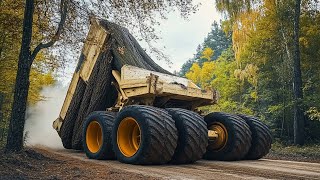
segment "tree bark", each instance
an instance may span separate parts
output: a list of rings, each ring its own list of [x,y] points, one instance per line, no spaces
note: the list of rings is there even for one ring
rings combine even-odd
[[[68,149],[72,149],[72,142],[73,130],[79,111],[82,100],[86,88],[86,84],[80,77],[77,83],[76,89],[71,101],[63,123],[60,130],[59,134],[61,138],[64,148]]]
[[[299,38],[299,34],[300,22],[299,24],[300,16],[301,0],[296,0],[295,3],[294,27],[294,49],[293,66],[294,64],[293,71],[294,77],[293,81],[294,101],[294,144],[299,145],[303,145],[304,143],[304,117],[302,107],[303,92],[302,89],[302,77],[301,73],[300,56]]]
[[[32,35],[32,27],[34,7],[34,0],[26,0],[25,10],[24,14],[23,29],[22,42],[19,56],[18,65],[18,69],[16,77],[16,81],[14,93],[14,97],[9,128],[8,133],[6,148],[6,152],[13,152],[20,151],[23,147],[23,135],[25,120],[25,114],[27,102],[28,92],[30,82],[29,81],[29,76],[31,68],[31,55],[30,46]]]
[[[168,74],[172,74],[171,73],[167,71],[153,61],[147,54],[139,44],[137,40],[130,34],[129,30],[114,23],[112,23],[106,20],[101,20],[100,23],[108,32],[110,32],[112,37],[115,41],[111,48],[114,60],[113,65],[116,70],[121,71],[121,67],[126,64],[135,66],[149,70],[155,71]],[[121,47],[123,50],[123,52],[120,51]]]
[[[77,150],[81,150],[82,148],[82,143],[81,136],[78,136],[79,132],[82,128],[81,129],[84,120],[94,109],[92,111],[88,112],[89,107],[91,98],[94,96],[93,93],[94,89],[100,87],[95,87],[96,82],[99,76],[98,77],[100,67],[100,63],[101,65],[103,59],[99,58],[98,58],[96,62],[94,67],[87,84],[84,94],[82,98],[81,104],[78,113],[77,118],[74,125],[73,131],[72,144],[72,148]]]
[[[105,52],[99,57],[100,61],[97,68],[98,71],[95,77],[94,76],[91,76],[84,95],[83,102],[86,102],[86,104],[82,103],[80,109],[83,108],[83,111],[79,111],[79,115],[74,126],[72,144],[72,148],[77,149],[82,149],[82,140],[83,128],[82,130],[84,120],[91,112],[96,111],[104,111],[108,107],[112,106],[114,103],[110,104],[107,98],[109,94],[115,97],[117,96],[111,93],[112,67],[113,57],[112,57],[110,49],[108,48],[107,52]],[[91,77],[95,78],[92,78],[92,83],[90,83]],[[113,99],[110,96],[109,99]]]

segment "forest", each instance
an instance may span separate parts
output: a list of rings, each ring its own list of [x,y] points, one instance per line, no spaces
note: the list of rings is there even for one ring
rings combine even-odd
[[[0,1],[0,12],[1,10],[0,19],[0,65],[0,135],[0,143],[2,147],[6,142],[7,130],[9,126],[9,122],[13,100],[13,94],[17,71],[18,63],[17,59],[18,59],[22,36],[22,31],[21,26],[23,21],[24,3],[21,1],[13,3],[13,1]],[[31,85],[29,90],[28,103],[29,105],[33,105],[44,98],[40,96],[40,92],[43,87],[54,84],[55,80],[53,73],[58,66],[51,61],[52,57],[51,58],[47,52],[43,52],[35,59],[35,63],[32,65],[32,69],[30,75],[30,81]],[[41,36],[40,33],[35,33],[40,35],[34,38],[40,40]],[[34,30],[38,32],[39,28]]]
[[[235,1],[215,0],[216,10],[220,12],[223,18],[220,22],[213,22],[211,31],[198,47],[193,57],[188,58],[178,74],[193,81],[203,89],[213,89],[219,92],[220,98],[217,105],[204,107],[202,111],[219,111],[251,114],[258,117],[270,127],[275,142],[279,142],[287,145],[296,144],[318,144],[320,140],[320,21],[320,3],[316,0],[289,1],[263,0],[247,0]],[[107,6],[106,4],[93,3],[88,7],[84,1],[65,1],[61,0],[61,4],[55,1],[30,1],[34,6],[31,22],[31,34],[32,42],[27,47],[37,53],[30,53],[31,58],[29,80],[30,84],[27,95],[27,107],[45,99],[40,94],[42,88],[55,83],[58,79],[55,72],[65,68],[66,48],[73,52],[80,53],[81,41],[87,29],[89,18]],[[10,121],[12,117],[15,89],[19,59],[24,46],[22,39],[25,31],[22,27],[25,23],[26,3],[22,1],[2,0],[0,4],[0,127],[0,148],[6,145]],[[120,24],[130,27],[139,32],[142,39],[149,41],[157,38],[151,25],[158,24],[153,13],[159,13],[161,17],[169,11],[170,7],[162,4],[155,6],[146,6],[128,5],[107,3],[110,12],[102,12],[98,17],[109,17]],[[172,6],[181,11],[181,16],[186,16],[195,11],[195,7],[190,5],[191,1],[181,5],[178,1],[172,1]],[[296,67],[297,59],[301,73],[301,94],[296,97]],[[294,143],[296,129],[303,134],[303,143]],[[300,111],[302,126],[295,126],[296,108]],[[53,45],[60,53],[48,48]],[[135,26],[136,19],[140,22],[139,26]],[[63,11],[68,4],[68,11]],[[130,9],[127,12],[122,6]],[[297,11],[297,1],[299,6]]]
[[[320,53],[320,4],[316,1],[302,1],[300,18],[299,39],[301,63],[302,83],[303,98],[295,100],[293,84],[294,78],[294,19],[294,1],[279,1],[265,0],[254,3],[243,4],[233,1],[226,5],[223,1],[217,1],[217,9],[227,17],[220,22],[214,22],[211,29],[203,43],[199,45],[194,56],[187,61],[180,70],[179,75],[189,78],[203,88],[209,88],[217,90],[220,95],[220,100],[216,106],[205,107],[203,110],[245,113],[260,117],[271,128],[275,141],[290,144],[294,143],[294,105],[296,101],[303,111],[304,130],[306,143],[319,143],[320,115],[319,95],[320,91],[319,77],[320,63],[319,57]]]

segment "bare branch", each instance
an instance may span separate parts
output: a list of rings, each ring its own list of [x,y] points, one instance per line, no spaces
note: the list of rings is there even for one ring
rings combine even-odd
[[[35,49],[33,51],[31,57],[30,63],[32,64],[33,61],[39,52],[43,49],[48,48],[54,45],[56,41],[58,41],[61,35],[64,28],[65,23],[67,15],[68,9],[68,2],[67,4],[66,0],[61,0],[60,5],[60,13],[61,15],[60,22],[59,22],[57,30],[54,35],[49,42],[45,43],[41,43],[37,45]]]

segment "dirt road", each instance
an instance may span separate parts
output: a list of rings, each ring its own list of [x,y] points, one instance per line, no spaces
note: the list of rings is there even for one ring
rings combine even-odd
[[[172,165],[150,166],[141,166],[125,164],[115,161],[105,161],[91,160],[86,157],[84,153],[66,150],[51,150],[53,153],[68,157],[71,157],[83,161],[89,161],[106,167],[106,168],[110,167],[131,173],[149,176],[162,179],[223,179],[262,179],[320,179],[320,164],[318,163],[297,162],[293,161],[273,160],[263,159],[255,161],[242,161],[230,162],[212,161],[202,160],[190,165]]]

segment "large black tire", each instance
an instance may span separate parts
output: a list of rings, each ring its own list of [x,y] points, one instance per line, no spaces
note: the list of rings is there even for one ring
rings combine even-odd
[[[163,164],[169,162],[174,153],[175,149],[177,145],[178,135],[175,123],[170,114],[165,110],[149,106],[144,106],[135,105],[129,106],[123,108],[118,114],[115,121],[112,133],[112,139],[114,151],[119,161],[122,162],[132,164]],[[135,123],[139,126],[140,134],[140,142],[138,148],[134,154],[128,156],[120,150],[120,139],[118,139],[118,135],[124,130],[120,129],[119,131],[119,126],[121,122],[126,120],[129,118],[134,119]]]
[[[251,142],[251,132],[249,127],[247,123],[241,118],[235,115],[219,112],[214,112],[205,116],[204,118],[207,124],[209,131],[213,124],[218,124],[223,125],[227,134],[227,139],[223,146],[213,149],[215,141],[209,141],[208,148],[207,146],[207,151],[204,156],[205,159],[216,160],[221,160],[230,161],[239,160],[243,159],[248,152],[250,148]]]
[[[268,154],[270,149],[271,149],[272,140],[272,136],[270,131],[268,127],[257,118],[256,117],[239,114],[238,116],[239,116],[246,121],[246,122],[249,126],[252,133],[252,137],[251,146],[248,153],[247,154],[244,158],[245,159],[254,160],[259,159]]]
[[[113,124],[115,119],[116,113],[103,111],[95,111],[90,114],[84,121],[82,137],[83,141],[83,149],[89,159],[115,159],[115,154],[112,147],[112,136],[111,138]],[[97,152],[92,152],[88,146],[87,141],[88,143],[88,136],[87,132],[89,125],[93,122],[97,123],[99,124],[95,124],[100,127],[102,131],[102,136],[101,143],[96,151]]]
[[[177,108],[169,108],[166,109],[175,121],[175,124],[178,131],[178,141],[176,149],[171,161],[170,162],[174,164],[192,163],[202,158],[202,157],[206,151],[206,148],[208,144],[208,134],[207,125],[202,116],[194,112],[188,110]]]

